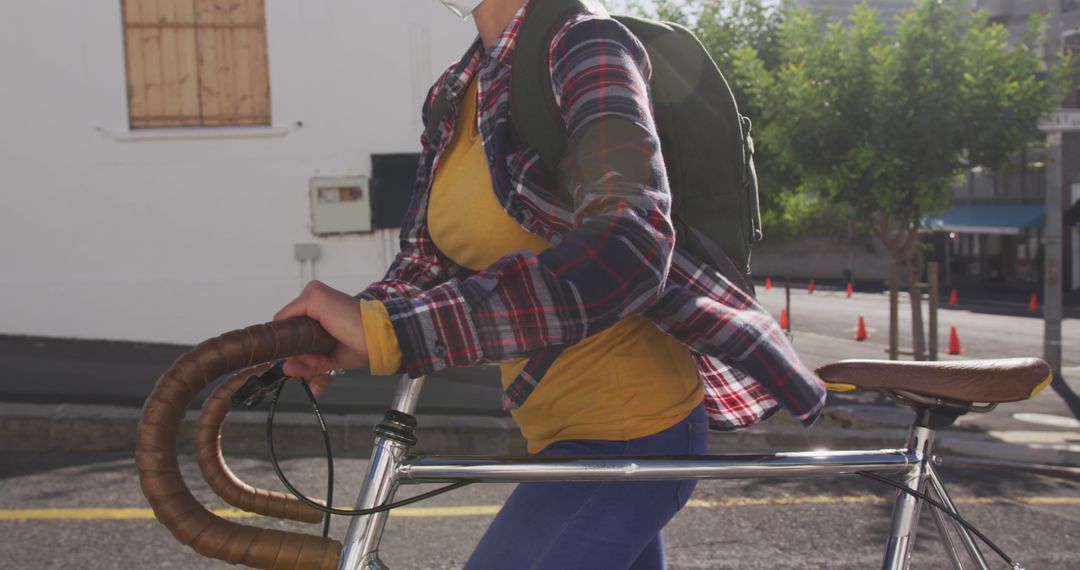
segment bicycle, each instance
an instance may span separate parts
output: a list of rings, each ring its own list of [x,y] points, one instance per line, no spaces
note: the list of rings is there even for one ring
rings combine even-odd
[[[298,494],[291,495],[252,488],[235,477],[221,456],[220,429],[233,401],[260,399],[284,379],[272,363],[297,354],[329,351],[337,342],[316,323],[303,317],[236,330],[202,343],[180,358],[160,377],[145,405],[138,429],[136,459],[142,489],[159,520],[183,543],[205,556],[259,568],[386,569],[377,551],[390,510],[467,484],[500,482],[779,478],[858,474],[898,487],[881,568],[891,570],[908,569],[922,503],[928,502],[951,565],[963,569],[959,551],[947,529],[952,528],[976,568],[989,568],[973,534],[989,544],[1014,570],[1023,568],[962,519],[937,472],[932,451],[936,430],[949,426],[963,413],[989,411],[1000,403],[1031,398],[1051,382],[1052,374],[1045,360],[1031,358],[949,362],[844,361],[823,366],[817,372],[832,390],[880,390],[916,412],[905,447],[897,449],[736,453],[681,457],[641,456],[557,458],[452,456],[409,456],[409,449],[416,444],[414,410],[425,379],[402,378],[391,406],[378,426],[368,470],[353,510],[329,508]],[[254,513],[312,523],[324,521],[326,513],[354,516],[344,543],[328,538],[243,525],[216,516],[194,498],[179,472],[175,437],[186,409],[200,389],[228,373],[235,373],[205,401],[196,430],[196,455],[203,478],[220,497],[233,506]],[[393,499],[400,484],[450,483],[445,487],[394,504]],[[890,474],[899,477],[899,483],[882,476]]]

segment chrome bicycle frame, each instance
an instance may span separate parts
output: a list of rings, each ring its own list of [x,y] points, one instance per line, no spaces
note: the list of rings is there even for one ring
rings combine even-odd
[[[569,458],[445,456],[406,457],[412,442],[384,424],[377,428],[371,460],[355,508],[368,509],[390,502],[400,484],[443,483],[468,480],[475,482],[582,481],[624,481],[687,479],[793,478],[812,476],[853,474],[857,472],[891,473],[900,476],[907,488],[924,491],[929,481],[930,493],[957,513],[933,467],[931,452],[935,431],[927,427],[913,426],[906,448],[857,451],[821,451],[766,453],[735,453],[671,458],[665,457],[609,457]],[[353,518],[345,542],[339,570],[382,570],[388,567],[378,558],[378,548],[388,516],[387,511]],[[889,536],[882,564],[883,570],[904,570],[908,568],[916,533],[921,500],[897,490]],[[402,378],[389,414],[413,414],[424,379],[406,379]],[[952,525],[978,568],[986,569],[987,565],[970,534],[956,522]],[[954,568],[963,569],[940,514],[935,510],[935,520]]]

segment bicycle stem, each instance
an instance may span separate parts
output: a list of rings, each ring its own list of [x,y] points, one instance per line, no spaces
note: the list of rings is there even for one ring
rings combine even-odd
[[[405,376],[401,379],[393,402],[384,422],[375,427],[375,442],[364,483],[355,505],[355,509],[369,509],[391,501],[398,487],[398,470],[415,440],[411,434],[411,426],[404,423],[414,412],[425,377],[413,379]],[[380,512],[369,515],[355,517],[351,520],[344,544],[338,570],[385,570],[387,566],[378,559],[378,547],[390,512]]]

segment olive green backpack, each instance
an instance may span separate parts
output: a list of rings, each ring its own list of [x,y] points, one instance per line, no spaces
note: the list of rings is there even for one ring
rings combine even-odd
[[[654,71],[650,83],[654,115],[673,198],[672,213],[678,248],[708,263],[745,291],[753,294],[749,273],[750,245],[761,238],[758,194],[749,119],[739,114],[731,89],[708,52],[691,31],[679,25],[625,16],[615,16],[645,47]],[[536,149],[549,173],[555,173],[567,149],[567,132],[550,86],[549,47],[555,34],[572,15],[589,11],[583,0],[534,0],[518,32],[512,69],[510,115],[516,131],[526,145]],[[433,116],[440,117],[445,111],[446,101],[436,101]]]

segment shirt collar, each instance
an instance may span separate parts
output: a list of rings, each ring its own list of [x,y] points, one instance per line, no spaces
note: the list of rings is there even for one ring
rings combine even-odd
[[[512,62],[513,53],[519,31],[525,15],[534,0],[526,0],[516,13],[510,22],[496,38],[491,46],[485,50],[481,39],[477,37],[456,66],[446,86],[448,101],[458,101],[479,68],[495,64],[509,67]]]
[[[519,9],[511,20],[503,30],[496,38],[493,44],[487,50],[484,56],[485,60],[493,61],[508,66],[511,64],[514,48],[516,44],[517,36],[525,16],[533,0],[526,0]]]

